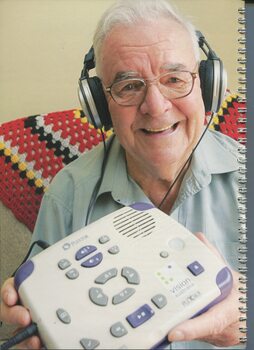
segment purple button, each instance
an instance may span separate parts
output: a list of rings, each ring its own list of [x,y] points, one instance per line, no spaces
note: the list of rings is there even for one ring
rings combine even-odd
[[[85,246],[81,248],[76,252],[75,259],[78,260],[79,260],[85,257],[96,250],[98,249],[94,246],[92,245],[88,245],[86,246]]]
[[[133,328],[135,328],[139,326],[151,318],[154,314],[154,312],[148,304],[145,304],[138,309],[128,316],[127,315],[126,319]]]
[[[197,276],[203,272],[204,272],[204,268],[203,267],[198,261],[194,261],[194,262],[188,265],[187,267],[190,272],[195,276]]]
[[[98,252],[100,253],[98,253],[82,263],[81,266],[86,267],[94,267],[98,265],[102,261],[103,257],[102,253]]]

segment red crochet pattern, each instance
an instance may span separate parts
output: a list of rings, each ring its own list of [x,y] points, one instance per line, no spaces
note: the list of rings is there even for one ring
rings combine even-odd
[[[0,126],[0,199],[7,207],[11,209],[18,220],[22,222],[32,231],[36,220],[42,196],[48,185],[59,170],[75,159],[82,153],[99,144],[102,140],[101,131],[94,128],[87,120],[82,111],[77,109],[60,112],[51,113],[44,115],[37,115],[19,119],[5,123]]]
[[[212,124],[212,129],[219,131],[228,136],[234,139],[239,141],[240,143],[245,144],[246,142],[246,104],[242,102],[238,102],[238,95],[228,95],[226,99],[223,103],[219,111],[215,117]]]
[[[102,139],[101,131],[94,128],[87,120],[83,113],[79,108],[65,111],[52,113],[44,115],[36,115],[19,119],[4,123],[0,127],[0,200],[12,211],[19,221],[24,223],[32,232],[34,227],[43,194],[52,179],[60,169],[78,157],[80,154],[89,150],[100,143]],[[246,141],[245,122],[245,104],[238,102],[237,95],[229,95],[224,102],[220,110],[214,119],[211,128],[219,131],[243,143]],[[110,131],[105,136],[109,136],[112,131]]]

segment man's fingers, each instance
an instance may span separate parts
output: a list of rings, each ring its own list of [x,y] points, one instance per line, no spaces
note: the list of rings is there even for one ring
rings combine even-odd
[[[33,350],[41,349],[42,345],[40,340],[38,336],[31,336],[31,337],[24,341],[19,344],[18,349],[35,349]]]
[[[18,294],[14,287],[14,278],[10,278],[5,281],[1,290],[1,296],[2,300],[1,305],[1,320],[9,324],[17,325],[22,327],[26,326],[31,323],[31,318],[29,313],[22,305],[17,305],[18,301]]]
[[[224,328],[220,321],[218,323],[218,318],[214,321],[211,317],[206,315],[202,315],[204,319],[200,320],[201,316],[194,319],[185,321],[178,326],[173,329],[169,334],[168,339],[171,341],[179,341],[199,339],[206,337],[213,334],[214,332],[218,333],[218,331]]]
[[[12,324],[24,327],[30,324],[31,320],[31,318],[29,312],[22,306],[18,305],[10,307],[9,307],[4,304],[2,304],[1,309],[1,317],[4,322],[8,324]]]
[[[9,279],[5,281],[2,287],[1,292],[1,296],[2,300],[6,305],[11,306],[17,304],[18,300],[18,295],[14,287],[14,280],[13,278],[9,278]]]
[[[5,323],[18,326],[17,333],[23,328],[27,326],[31,323],[31,318],[29,312],[26,308],[22,306],[17,304],[19,299],[18,294],[14,286],[14,280],[15,279],[11,278],[6,280],[1,290],[1,300],[2,298],[1,307],[1,318]],[[19,349],[41,349],[41,343],[39,337],[33,335],[32,337],[23,342],[19,345]]]
[[[203,314],[195,318],[186,321],[182,323],[178,326],[173,329],[169,334],[168,339],[171,341],[178,341],[199,339],[212,338],[217,335],[221,333],[228,327],[231,325],[232,321],[237,322],[238,318],[238,313],[230,305],[223,301],[220,304],[216,305],[209,310]]]

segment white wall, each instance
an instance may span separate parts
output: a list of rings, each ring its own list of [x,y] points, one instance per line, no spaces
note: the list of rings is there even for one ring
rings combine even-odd
[[[84,55],[90,47],[95,26],[97,21],[102,13],[115,0],[0,0],[0,122],[29,115],[68,109],[79,107],[79,102],[77,96],[77,83],[82,67]],[[243,5],[243,1],[239,0],[174,0],[174,2],[185,14],[189,14],[196,26],[205,34],[208,41],[213,48],[222,59],[229,75],[229,86],[234,92],[237,88],[237,61],[238,35],[237,28],[240,26],[237,21],[238,15],[237,9]]]

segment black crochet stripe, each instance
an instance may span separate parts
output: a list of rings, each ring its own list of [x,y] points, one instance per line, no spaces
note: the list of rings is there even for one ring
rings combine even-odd
[[[61,141],[57,140],[59,141],[54,140],[53,135],[49,133],[44,133],[45,131],[43,127],[38,128],[36,118],[37,117],[41,115],[35,115],[33,116],[27,117],[24,122],[24,127],[27,128],[31,128],[31,133],[34,134],[39,134],[38,139],[41,141],[46,141],[46,146],[50,149],[54,149],[54,154],[58,157],[62,156],[64,164],[68,164],[79,157],[76,155],[72,155],[69,147],[66,147],[62,145]]]
[[[45,188],[45,186],[39,187],[37,187],[35,183],[35,179],[27,179],[27,182],[30,187],[35,187],[35,193],[39,195],[42,194]],[[26,179],[26,170],[19,170],[18,163],[14,163],[10,165],[12,166],[11,167],[14,171],[18,171],[19,178]],[[4,161],[6,164],[11,163],[11,156],[7,156],[4,154],[4,150],[1,150],[0,153],[0,157],[4,157]]]

